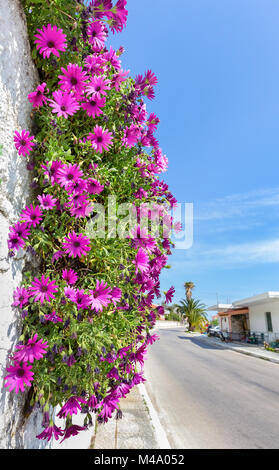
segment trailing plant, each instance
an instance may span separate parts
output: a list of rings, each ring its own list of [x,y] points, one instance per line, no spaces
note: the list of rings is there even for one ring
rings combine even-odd
[[[13,306],[20,311],[24,320],[23,333],[8,366],[5,386],[17,393],[29,389],[30,406],[40,406],[44,412],[43,431],[37,437],[41,439],[66,439],[92,425],[92,413],[97,413],[97,422],[106,423],[116,409],[120,415],[119,402],[137,384],[144,381],[143,367],[147,346],[159,338],[150,332],[162,308],[154,306],[154,298],[160,296],[159,276],[171,251],[170,233],[172,218],[167,211],[177,203],[165,183],[157,176],[167,168],[167,159],[163,154],[154,133],[159,122],[157,115],[147,113],[144,98],[153,99],[157,78],[150,70],[134,79],[121,68],[122,47],[116,51],[105,45],[110,30],[114,33],[122,30],[127,20],[126,0],[118,0],[114,6],[112,0],[95,0],[86,6],[79,0],[23,0],[34,61],[39,73],[40,85],[27,96],[33,107],[34,136],[24,129],[15,131],[14,141],[19,155],[27,160],[27,168],[33,172],[34,201],[23,210],[18,221],[10,230],[8,244],[11,257],[21,248],[40,258],[40,264],[36,272],[25,272],[22,285],[15,290]],[[125,233],[126,219],[120,209],[124,203],[131,206],[135,222],[131,230]],[[160,222],[156,234],[140,230],[142,219],[149,223],[158,216]],[[100,206],[108,217],[100,233],[92,231],[93,226],[104,222],[99,212]],[[79,412],[84,413],[84,426],[77,426],[71,419]],[[65,420],[65,426],[55,425],[55,408],[59,405],[58,417]],[[172,287],[166,294],[166,301],[170,302],[175,291]]]

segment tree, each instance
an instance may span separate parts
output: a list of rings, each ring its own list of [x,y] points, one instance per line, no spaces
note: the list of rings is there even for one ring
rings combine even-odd
[[[178,309],[182,315],[186,318],[189,324],[189,330],[193,330],[194,328],[199,327],[203,325],[207,319],[206,310],[206,306],[197,299],[197,300],[191,298],[187,300],[181,300],[179,305],[177,305]]]
[[[195,287],[195,284],[193,282],[189,281],[190,282],[185,282],[184,286],[186,293],[186,299],[189,300],[192,298],[192,291]]]

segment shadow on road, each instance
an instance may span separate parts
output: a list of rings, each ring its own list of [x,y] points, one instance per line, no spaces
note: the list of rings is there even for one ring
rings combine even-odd
[[[210,344],[203,340],[196,337],[182,336],[178,336],[179,339],[186,340],[190,341],[200,347],[206,349],[219,349],[217,350],[223,349],[221,345],[219,346],[215,344]]]

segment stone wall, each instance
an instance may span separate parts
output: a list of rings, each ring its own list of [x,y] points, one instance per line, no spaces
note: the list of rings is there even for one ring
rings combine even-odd
[[[28,420],[24,422],[22,413],[26,395],[7,392],[3,387],[3,380],[9,355],[13,350],[20,335],[22,326],[20,314],[10,307],[13,300],[13,290],[20,284],[25,263],[24,252],[19,252],[15,258],[8,258],[7,238],[9,226],[18,220],[19,215],[30,197],[30,175],[26,168],[25,158],[17,156],[13,141],[14,130],[31,129],[31,121],[30,116],[31,106],[27,99],[27,94],[34,90],[38,80],[36,71],[31,59],[30,48],[28,39],[24,14],[19,0],[0,0],[0,143],[2,147],[0,151],[0,269],[0,383],[1,390],[0,405],[0,448],[16,448],[20,447],[31,448],[42,444],[34,437],[40,427],[41,421],[39,412],[33,413]]]

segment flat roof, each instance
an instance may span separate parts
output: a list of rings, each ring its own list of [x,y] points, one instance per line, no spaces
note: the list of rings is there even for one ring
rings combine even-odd
[[[218,303],[218,304],[208,307],[207,308],[208,311],[224,311],[232,308],[234,306],[231,304],[224,304]]]
[[[279,300],[279,291],[271,291],[260,294],[246,298],[236,301],[233,302],[233,307],[243,307],[255,304],[259,304],[267,302],[272,302],[278,300]]]

